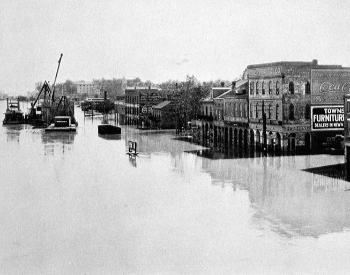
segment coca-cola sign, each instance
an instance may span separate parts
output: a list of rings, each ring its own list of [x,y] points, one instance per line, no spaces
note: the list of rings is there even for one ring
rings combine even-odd
[[[350,87],[350,82],[346,82],[342,84],[336,83],[327,82],[323,82],[320,86],[320,88],[319,88],[321,93],[336,92],[349,93]]]
[[[342,104],[344,94],[350,93],[350,69],[311,69],[311,89],[312,87],[311,100],[312,104]]]

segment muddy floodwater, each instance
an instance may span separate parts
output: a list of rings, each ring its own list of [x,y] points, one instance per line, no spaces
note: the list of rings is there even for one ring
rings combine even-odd
[[[83,113],[76,106],[76,117],[79,123],[78,133],[46,133],[41,129],[33,129],[27,126],[0,126],[0,220],[0,274],[350,274],[350,190],[350,183],[337,176],[331,177],[332,169],[319,169],[319,173],[309,172],[316,168],[344,164],[344,157],[340,155],[285,156],[221,158],[208,158],[204,153],[206,148],[177,139],[174,131],[149,132],[124,125],[120,136],[106,138],[98,135],[98,127],[102,118],[84,118]],[[126,153],[129,139],[137,142],[139,155],[131,159]],[[0,110],[5,111],[6,102],[0,101]]]

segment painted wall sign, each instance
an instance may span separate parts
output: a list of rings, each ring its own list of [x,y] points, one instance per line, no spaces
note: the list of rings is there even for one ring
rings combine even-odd
[[[282,69],[281,67],[269,67],[265,68],[260,68],[248,69],[248,73],[249,77],[269,76],[272,76],[281,75]]]
[[[314,104],[343,104],[343,95],[350,92],[350,70],[337,70],[315,69],[311,69],[311,88],[312,86],[311,102]]]
[[[311,109],[311,117],[312,131],[343,130],[344,130],[344,106],[340,105],[338,106],[312,106]]]

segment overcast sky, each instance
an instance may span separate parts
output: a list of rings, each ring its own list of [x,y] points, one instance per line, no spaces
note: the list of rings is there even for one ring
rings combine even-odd
[[[53,83],[60,54],[64,53],[57,81],[62,82],[68,79],[75,81],[105,78],[139,77],[144,81],[161,82],[170,79],[184,80],[187,74],[193,75],[202,81],[220,79],[234,79],[241,75],[246,65],[279,61],[310,61],[317,58],[320,64],[337,64],[350,67],[350,1],[331,0],[327,1],[247,0],[205,0],[199,1],[183,0],[161,1],[133,0],[67,0],[0,0],[0,61],[0,91],[11,94],[23,94],[34,89],[36,82],[47,80]]]

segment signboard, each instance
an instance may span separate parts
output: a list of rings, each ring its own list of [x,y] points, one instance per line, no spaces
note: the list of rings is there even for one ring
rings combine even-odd
[[[334,106],[312,106],[311,109],[311,117],[312,117],[311,121],[312,131],[321,131],[340,130],[344,130],[344,106],[342,105],[336,106],[332,105]]]
[[[311,69],[311,88],[312,86],[311,102],[313,104],[343,104],[343,95],[350,92],[350,70],[343,70],[335,69],[331,70],[323,69]]]

